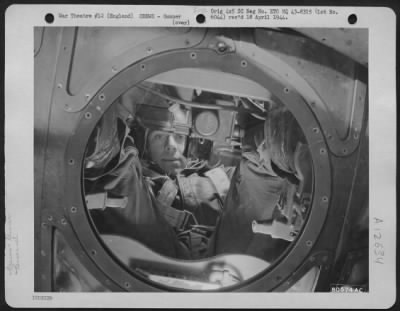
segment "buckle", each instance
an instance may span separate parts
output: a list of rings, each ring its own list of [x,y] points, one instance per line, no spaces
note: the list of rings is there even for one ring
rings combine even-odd
[[[184,231],[188,224],[191,215],[196,223],[195,219],[191,213],[185,210],[184,211],[178,210],[172,207],[168,207],[164,206],[165,208],[163,212],[166,221],[173,227],[177,230],[180,231]]]
[[[189,212],[185,210],[184,211],[180,211],[179,216],[177,220],[176,229],[180,231],[186,230],[185,229],[188,223],[190,216],[192,216],[193,215]]]

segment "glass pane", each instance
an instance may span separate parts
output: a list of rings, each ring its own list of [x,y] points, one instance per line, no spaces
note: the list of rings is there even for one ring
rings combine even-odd
[[[312,189],[312,164],[306,140],[295,118],[284,105],[276,102],[267,90],[261,92],[259,87],[247,82],[259,94],[252,98],[247,92],[241,96],[236,93],[231,96],[223,85],[232,85],[245,79],[224,74],[225,84],[216,84],[219,76],[213,71],[207,84],[187,77],[185,86],[168,79],[168,74],[139,84],[125,92],[108,110],[97,125],[88,142],[85,157],[84,184],[86,203],[97,230],[107,245],[122,262],[149,280],[172,287],[194,289],[213,289],[237,284],[265,270],[283,254],[303,228],[308,212]]]

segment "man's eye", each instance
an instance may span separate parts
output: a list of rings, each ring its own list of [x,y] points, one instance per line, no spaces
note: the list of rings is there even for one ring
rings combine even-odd
[[[161,140],[162,136],[161,134],[154,134],[150,136],[150,140],[153,141],[157,141]]]
[[[179,135],[179,134],[175,136],[175,139],[178,141],[182,141],[186,138],[185,137],[184,135]]]

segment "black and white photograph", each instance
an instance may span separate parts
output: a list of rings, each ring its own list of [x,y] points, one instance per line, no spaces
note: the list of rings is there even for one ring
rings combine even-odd
[[[35,194],[36,229],[35,246],[35,286],[38,291],[99,291],[206,290],[285,291],[305,292],[341,290],[344,286],[368,292],[368,115],[367,102],[368,70],[368,31],[364,29],[299,29],[237,28],[233,29],[139,28],[101,28],[97,27],[57,28],[35,28]],[[47,79],[55,71],[54,79]]]
[[[173,19],[174,27],[112,25],[45,25],[32,27],[33,43],[32,63],[33,185],[32,217],[26,217],[33,227],[30,246],[33,283],[33,300],[50,300],[62,293],[164,293],[205,294],[204,300],[216,293],[325,293],[333,296],[351,294],[359,299],[372,292],[371,270],[387,264],[387,248],[382,233],[386,218],[373,213],[369,196],[376,200],[370,186],[371,160],[370,130],[376,129],[370,122],[371,78],[371,29],[356,24],[357,16],[349,16],[347,27],[317,26],[248,26],[242,21],[234,26],[221,24],[190,27],[178,10],[171,13],[159,10],[151,18]],[[18,274],[14,250],[22,240],[11,227],[18,215],[13,213],[6,227],[10,258],[5,270],[8,275]],[[227,10],[211,9],[206,21],[230,14]],[[244,16],[274,16],[242,8]],[[292,9],[278,11],[281,17],[293,13]],[[119,20],[132,18],[128,9]],[[49,24],[54,22],[48,14],[43,18]],[[55,14],[56,22],[66,17]]]

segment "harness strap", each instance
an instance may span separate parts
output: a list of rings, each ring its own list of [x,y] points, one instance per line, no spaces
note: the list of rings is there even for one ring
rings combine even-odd
[[[285,193],[283,194],[284,196],[284,203],[282,213],[288,220],[290,222],[292,221],[293,211],[294,201],[294,197],[297,189],[296,185],[293,184],[287,181],[286,182]]]
[[[98,209],[103,210],[107,207],[116,208],[126,208],[128,201],[128,197],[118,198],[112,198],[108,197],[107,192],[103,192],[99,193],[91,194],[85,196],[87,208],[90,210]]]
[[[181,195],[183,204],[187,206],[192,206],[198,209],[199,205],[199,204],[196,198],[196,196],[191,186],[189,178],[187,178],[177,175],[177,180]]]
[[[197,224],[197,222],[193,214],[189,212],[186,210],[178,210],[172,207],[167,205],[160,201],[158,201],[160,208],[161,206],[160,210],[164,217],[167,222],[178,231],[182,231],[185,230],[190,219],[191,217],[196,224]]]
[[[253,233],[259,233],[267,235],[269,235],[273,238],[278,239],[282,239],[288,241],[293,241],[296,235],[296,234],[293,230],[293,226],[288,223],[284,223],[278,220],[274,219],[268,223],[256,222],[258,221],[253,220],[252,225],[252,229]]]
[[[287,180],[285,180],[281,194],[277,204],[278,209],[283,217],[280,219],[272,219],[265,221],[252,220],[252,229],[253,233],[259,233],[269,235],[273,238],[278,239],[282,239],[288,241],[293,241],[298,234],[298,233],[303,221],[301,210],[294,198],[297,190],[297,186]]]

